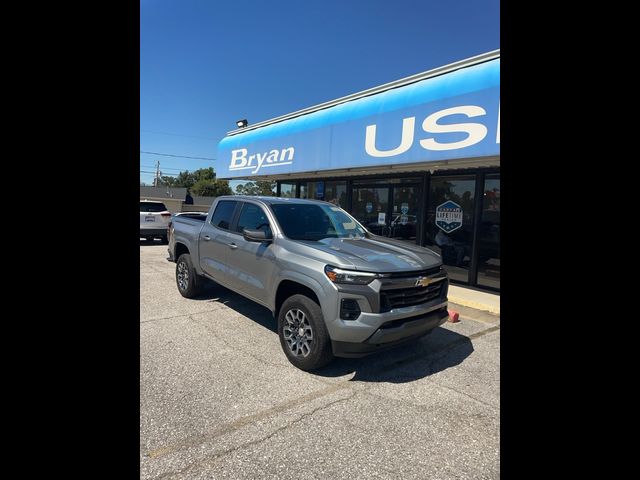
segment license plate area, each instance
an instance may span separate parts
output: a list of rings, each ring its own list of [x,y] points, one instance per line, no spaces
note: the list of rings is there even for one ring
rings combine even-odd
[[[153,216],[146,216],[145,218],[145,222],[155,222],[155,217]]]

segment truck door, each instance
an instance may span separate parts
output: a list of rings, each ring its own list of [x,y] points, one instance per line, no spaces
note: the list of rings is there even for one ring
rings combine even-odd
[[[244,228],[271,232],[270,220],[262,206],[249,202],[241,202],[238,219],[235,225],[233,241],[236,245],[228,253],[228,265],[233,284],[232,288],[241,293],[254,299],[263,304],[267,302],[268,283],[273,279],[275,256],[273,252],[274,247],[271,242],[250,242],[245,240],[242,234]]]
[[[210,220],[205,222],[201,230],[198,239],[200,268],[205,272],[223,285],[228,285],[229,271],[227,260],[228,254],[232,247],[230,246],[236,237],[229,231],[236,214],[236,208],[239,202],[228,200],[221,200],[217,204]]]

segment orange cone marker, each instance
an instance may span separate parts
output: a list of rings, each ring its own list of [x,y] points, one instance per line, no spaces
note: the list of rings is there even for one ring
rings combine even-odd
[[[456,323],[460,321],[459,318],[459,313],[453,310],[448,310],[449,315],[448,322],[452,323]]]

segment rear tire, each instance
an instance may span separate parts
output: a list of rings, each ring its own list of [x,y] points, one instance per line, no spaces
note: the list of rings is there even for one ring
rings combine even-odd
[[[201,291],[202,279],[196,272],[194,268],[189,253],[183,253],[178,259],[176,263],[176,283],[180,294],[186,298],[192,298],[198,295]]]
[[[290,362],[299,369],[307,371],[317,369],[326,365],[333,359],[332,347],[320,306],[306,296],[297,294],[290,297],[283,303],[278,316],[278,333],[282,349]]]

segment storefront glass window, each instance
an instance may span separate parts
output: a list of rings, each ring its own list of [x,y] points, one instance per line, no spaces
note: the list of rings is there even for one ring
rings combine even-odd
[[[280,190],[280,197],[294,198],[297,196],[296,187],[296,183],[281,183]]]
[[[431,184],[426,228],[427,234],[426,246],[441,254],[444,265],[451,279],[461,282],[468,283],[471,260],[473,235],[475,176],[471,175],[445,177],[435,176],[431,178]]]
[[[487,174],[485,178],[482,203],[482,216],[478,228],[478,272],[477,281],[479,285],[491,287],[498,289],[500,288],[500,174]]]
[[[304,198],[319,200],[324,200],[324,191],[325,181],[316,181],[314,182],[306,182],[306,184],[301,184],[301,194],[301,198]],[[305,196],[303,197],[303,191]],[[302,188],[303,186],[306,188]]]
[[[324,200],[335,204],[345,209],[347,208],[347,186],[346,181],[333,181],[331,182],[325,182],[324,189]]]

